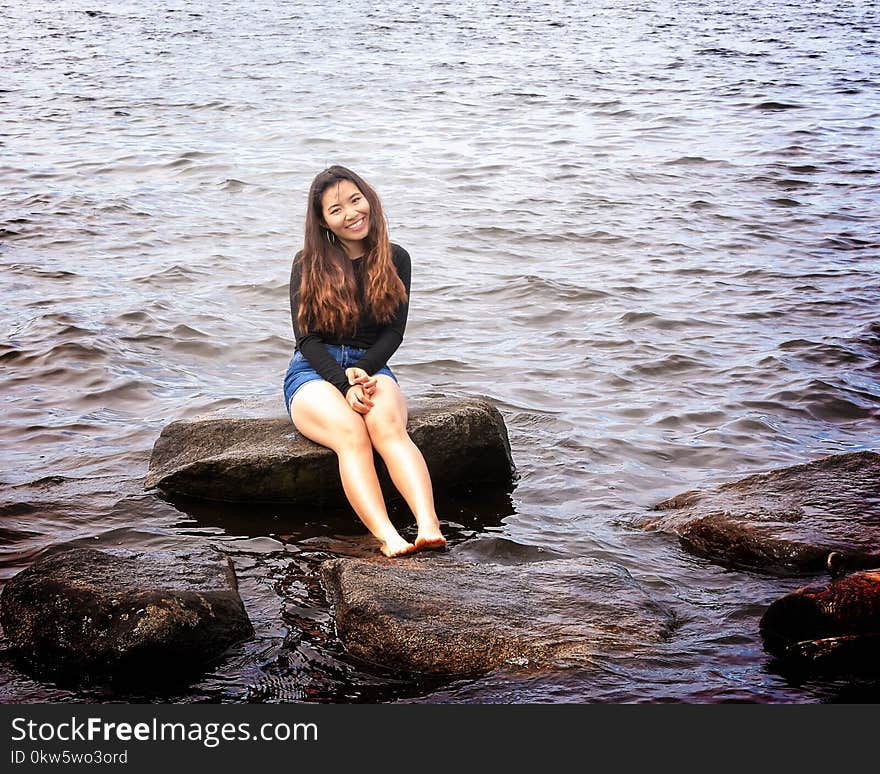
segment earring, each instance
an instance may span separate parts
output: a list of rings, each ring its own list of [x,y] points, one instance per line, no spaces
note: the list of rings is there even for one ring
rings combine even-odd
[[[335,235],[328,229],[325,232],[327,239],[327,240],[331,245],[335,243],[336,239]]]

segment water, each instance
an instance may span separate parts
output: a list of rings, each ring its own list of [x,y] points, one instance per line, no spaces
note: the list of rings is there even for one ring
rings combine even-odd
[[[677,702],[803,703],[878,700],[877,682],[778,675],[761,649],[756,623],[769,602],[804,581],[727,570],[683,553],[674,540],[632,526],[649,506],[679,492],[838,452],[879,448],[880,359],[879,5],[873,2],[560,2],[313,4],[251,0],[209,3],[2,2],[0,178],[3,214],[0,244],[3,523],[0,580],[7,580],[56,542],[152,549],[208,541],[232,556],[257,634],[203,679],[155,701]],[[498,673],[474,680],[430,684],[364,670],[339,648],[315,572],[322,558],[371,550],[362,529],[348,514],[170,504],[141,489],[153,442],[170,420],[254,396],[277,395],[292,346],[287,297],[290,258],[300,242],[307,186],[315,173],[332,162],[348,165],[372,182],[384,200],[393,239],[409,249],[414,265],[410,325],[392,364],[408,397],[487,395],[505,416],[520,479],[507,502],[442,502],[452,542],[481,537],[618,562],[675,611],[682,623],[670,642],[589,673]],[[114,700],[119,694],[46,685],[18,674],[3,652],[1,696],[5,702]]]

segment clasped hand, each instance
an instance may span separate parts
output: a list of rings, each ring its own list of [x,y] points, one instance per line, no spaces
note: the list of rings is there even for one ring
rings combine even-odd
[[[351,386],[346,393],[346,399],[353,410],[360,414],[367,414],[374,404],[371,397],[375,391],[377,380],[361,368],[352,367],[346,369],[345,373]]]

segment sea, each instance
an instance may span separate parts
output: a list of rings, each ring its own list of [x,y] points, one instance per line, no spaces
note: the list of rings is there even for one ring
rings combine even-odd
[[[664,0],[356,1],[4,0],[0,38],[0,585],[60,544],[152,552],[209,544],[230,556],[255,633],[191,683],[153,691],[42,682],[17,670],[6,640],[0,640],[0,702],[105,703],[818,704],[880,701],[877,676],[789,674],[763,650],[757,624],[770,602],[812,580],[739,569],[686,553],[674,537],[641,529],[638,521],[665,497],[836,454],[880,447],[880,3],[866,0]],[[504,418],[518,475],[508,492],[435,493],[449,544],[525,562],[542,553],[613,561],[676,614],[677,626],[667,642],[587,669],[499,670],[477,677],[424,678],[359,663],[341,644],[317,569],[332,556],[377,556],[372,540],[351,512],[259,504],[177,503],[143,486],[153,446],[167,423],[255,399],[277,399],[294,345],[287,298],[291,258],[300,245],[309,183],[329,164],[345,164],[368,180],[382,199],[392,237],[412,256],[413,276],[407,337],[390,362],[409,401],[479,396],[491,400]],[[392,515],[406,535],[413,519],[392,502]]]

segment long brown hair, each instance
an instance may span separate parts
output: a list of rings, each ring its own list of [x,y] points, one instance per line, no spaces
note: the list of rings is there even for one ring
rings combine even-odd
[[[395,269],[384,213],[378,196],[372,187],[358,175],[345,167],[334,165],[319,173],[311,183],[305,222],[304,246],[300,258],[302,265],[300,288],[300,301],[297,324],[303,332],[316,330],[348,335],[355,333],[360,312],[352,262],[333,234],[324,224],[322,198],[327,188],[344,180],[352,182],[363,194],[370,206],[369,229],[365,241],[366,252],[361,259],[364,263],[364,301],[373,318],[380,324],[389,323],[401,302],[406,301],[406,290]]]

